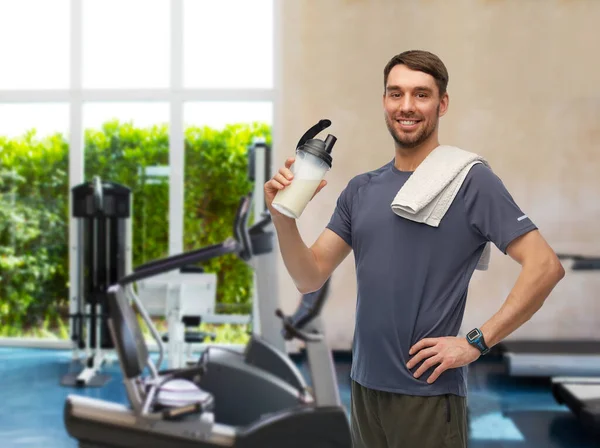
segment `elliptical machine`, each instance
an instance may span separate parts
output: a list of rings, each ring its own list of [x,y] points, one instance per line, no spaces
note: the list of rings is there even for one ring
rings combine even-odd
[[[222,243],[149,263],[111,287],[109,293],[109,324],[118,355],[130,407],[82,396],[68,396],[65,405],[65,423],[68,433],[79,441],[79,447],[99,448],[144,446],[204,448],[222,446],[249,447],[349,447],[351,442],[348,418],[340,400],[331,352],[325,344],[318,317],[327,293],[328,283],[319,291],[304,296],[296,313],[288,318],[279,309],[276,314],[282,319],[283,334],[286,339],[298,338],[306,342],[313,393],[303,384],[294,386],[294,379],[287,381],[281,373],[263,368],[248,356],[252,343],[243,355],[216,347],[209,348],[194,368],[160,371],[150,358],[136,315],[128,299],[132,299],[161,350],[158,358],[162,358],[162,340],[133,290],[133,284],[137,281],[191,264],[227,254],[235,254],[246,260],[253,255],[252,230],[246,227],[251,201],[249,194],[241,200],[234,226],[234,236]],[[283,363],[296,379],[303,378],[286,355],[279,352]],[[147,367],[150,372],[149,378],[141,376]],[[253,337],[254,344],[260,344],[259,337]]]
[[[269,348],[265,353],[264,344],[257,343],[254,337],[246,348],[247,356],[266,366],[272,360],[269,354],[274,351],[286,352],[286,344],[280,332],[280,327],[272,314],[277,307],[278,301],[276,271],[276,258],[273,253],[274,248],[272,222],[264,198],[263,185],[268,179],[271,168],[272,151],[263,138],[255,138],[247,149],[248,169],[248,178],[253,184],[253,211],[255,224],[249,229],[252,251],[236,254],[249,265],[252,271],[252,309],[250,316],[228,316],[222,321],[215,315],[216,303],[217,276],[213,273],[205,273],[200,266],[186,266],[178,271],[149,278],[138,283],[138,295],[148,312],[152,315],[168,316],[168,331],[162,337],[168,350],[167,360],[169,369],[186,367],[190,361],[194,362],[192,344],[204,344],[207,339],[215,340],[217,334],[198,331],[197,327],[203,322],[235,322],[238,317],[243,322],[246,317],[251,325],[251,335],[260,335],[260,341],[268,344]],[[280,363],[276,361],[273,368],[277,369]],[[137,267],[137,271],[148,265]],[[283,367],[284,371],[289,371],[288,367]]]

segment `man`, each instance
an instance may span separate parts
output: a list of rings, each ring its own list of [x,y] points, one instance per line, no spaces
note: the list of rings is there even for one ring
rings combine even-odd
[[[438,121],[448,110],[448,74],[442,60],[426,51],[407,51],[392,58],[384,70],[383,108],[386,123],[395,144],[395,158],[381,168],[354,177],[341,194],[329,224],[311,248],[304,243],[294,220],[281,215],[270,206],[275,194],[293,180],[291,158],[265,186],[266,202],[272,214],[285,266],[301,293],[318,290],[352,249],[355,257],[358,293],[353,348],[351,421],[353,444],[357,447],[465,447],[467,443],[466,404],[466,367],[530,319],[564,275],[562,265],[537,228],[519,208],[499,178],[483,163],[472,167],[439,226],[435,227],[405,219],[393,213],[390,205],[398,191],[424,159],[438,146]],[[488,240],[521,265],[520,275],[500,310],[469,335],[473,338],[457,337],[463,316],[469,282]],[[327,184],[323,180],[317,192]]]

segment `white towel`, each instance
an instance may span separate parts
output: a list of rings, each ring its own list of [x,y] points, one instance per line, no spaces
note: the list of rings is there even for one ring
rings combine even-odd
[[[449,208],[471,168],[476,164],[482,163],[489,167],[488,163],[482,156],[452,146],[442,145],[432,151],[417,168],[397,194],[392,202],[391,207],[396,214],[404,218],[429,225],[437,228]],[[481,256],[476,269],[481,270],[488,270],[491,253],[490,243],[488,241]]]

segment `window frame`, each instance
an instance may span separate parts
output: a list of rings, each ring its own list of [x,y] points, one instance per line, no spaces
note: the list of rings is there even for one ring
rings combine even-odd
[[[280,56],[282,0],[273,0],[273,33],[272,37],[273,65],[273,86],[268,89],[185,88],[183,84],[184,74],[183,46],[184,34],[183,0],[170,0],[170,77],[169,88],[143,89],[128,88],[112,89],[82,88],[83,64],[83,0],[70,0],[70,83],[68,89],[0,90],[0,103],[69,103],[69,189],[84,181],[84,155],[83,104],[89,102],[131,102],[158,101],[169,103],[169,164],[171,174],[169,192],[169,255],[183,252],[184,204],[184,102],[218,101],[271,102],[273,106],[272,132],[274,147],[279,139],[280,96],[279,91],[281,79]],[[77,257],[75,251],[77,243],[77,222],[72,216],[72,198],[69,196],[69,255],[70,299],[77,293],[72,289],[77,275]],[[18,346],[71,348],[71,341],[45,341],[41,339],[26,341],[22,338],[0,338],[0,346]],[[74,301],[70,300],[71,312],[75,312]]]

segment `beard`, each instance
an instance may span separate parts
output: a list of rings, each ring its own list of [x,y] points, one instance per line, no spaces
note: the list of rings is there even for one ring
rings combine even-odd
[[[417,147],[427,140],[433,133],[437,127],[439,120],[439,112],[440,106],[438,105],[436,112],[436,119],[423,126],[419,127],[416,131],[408,134],[398,132],[394,126],[395,120],[392,120],[388,114],[385,115],[385,120],[388,129],[398,148],[411,149]],[[409,120],[418,118],[414,116],[404,116],[400,118]]]

